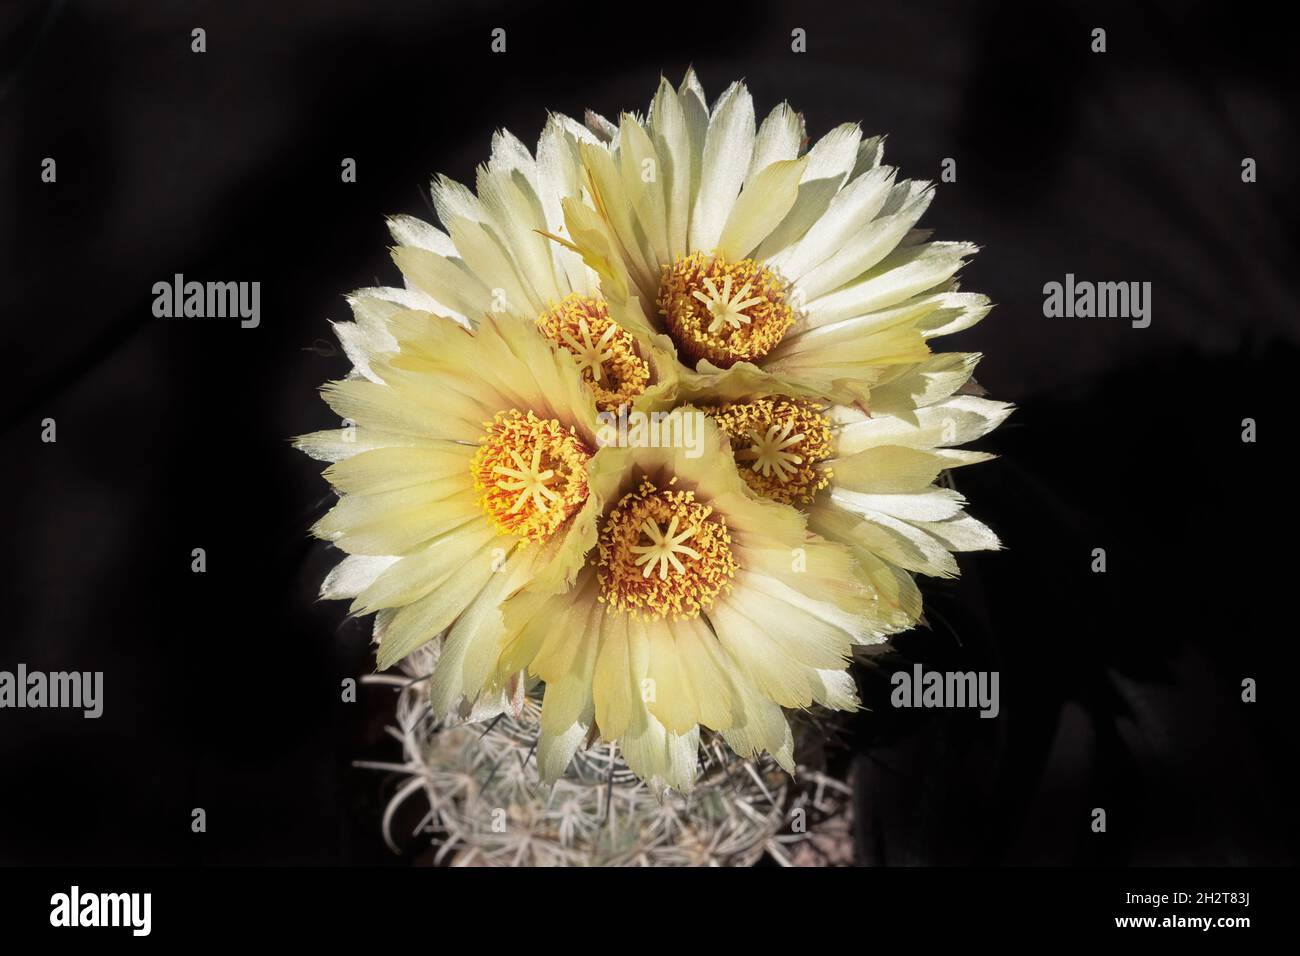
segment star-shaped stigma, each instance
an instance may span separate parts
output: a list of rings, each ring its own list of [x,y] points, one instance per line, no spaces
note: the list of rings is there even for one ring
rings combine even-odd
[[[612,322],[594,344],[585,318],[579,318],[579,330],[581,334],[581,342],[567,331],[562,331],[561,336],[564,342],[570,349],[578,360],[579,375],[590,367],[594,381],[601,382],[603,378],[603,363],[614,357],[614,350],[605,350],[619,328]]]
[[[801,456],[786,450],[804,439],[803,433],[789,435],[795,423],[788,420],[783,427],[774,423],[768,427],[764,436],[760,437],[756,432],[750,432],[749,437],[754,443],[751,447],[738,453],[736,458],[753,459],[752,470],[768,478],[774,473],[781,482],[786,482],[797,470],[796,465],[802,464],[803,460]]]
[[[707,329],[709,334],[717,333],[724,325],[737,330],[741,325],[751,323],[751,318],[742,311],[763,301],[761,297],[744,298],[752,288],[752,283],[746,282],[733,296],[731,292],[732,284],[732,276],[728,275],[724,277],[723,290],[719,291],[712,277],[704,277],[703,282],[709,292],[709,296],[695,289],[691,295],[705,304],[713,318]]]
[[[536,509],[541,512],[547,511],[546,500],[557,501],[560,496],[547,487],[547,483],[554,480],[555,474],[553,469],[540,470],[542,450],[540,446],[534,447],[531,465],[527,463],[517,451],[510,450],[511,457],[519,468],[515,469],[495,465],[492,472],[506,475],[511,481],[501,480],[497,482],[498,487],[507,491],[518,491],[519,495],[510,509],[509,514],[517,513],[526,501],[531,498]]]
[[[678,519],[675,515],[671,520],[666,533],[661,531],[657,521],[649,520],[643,522],[641,529],[650,539],[653,544],[634,546],[629,550],[641,556],[634,561],[637,566],[644,564],[643,577],[648,577],[658,563],[660,580],[666,580],[669,564],[679,573],[685,573],[685,567],[678,558],[677,554],[684,554],[691,558],[698,560],[702,556],[698,552],[680,543],[694,535],[697,529],[692,527],[680,533],[676,533]]]

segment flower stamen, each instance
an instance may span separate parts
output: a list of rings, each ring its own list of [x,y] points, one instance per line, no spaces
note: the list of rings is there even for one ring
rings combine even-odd
[[[579,330],[582,338],[580,342],[567,330],[561,330],[561,340],[577,358],[580,372],[590,371],[592,381],[602,382],[604,378],[604,363],[614,358],[614,350],[605,350],[618,328],[612,322],[595,344],[591,338],[590,328],[585,317],[579,317]]]
[[[761,436],[757,431],[750,431],[747,436],[753,444],[748,448],[735,453],[736,460],[753,460],[752,470],[761,473],[763,477],[770,477],[774,474],[782,484],[798,471],[795,466],[803,463],[803,457],[786,449],[804,440],[804,433],[789,435],[794,426],[794,420],[787,420],[783,425],[776,423],[769,425],[765,435]]]
[[[660,490],[651,480],[643,479],[638,490],[623,497],[607,516],[599,537],[596,562],[601,590],[600,600],[611,608],[646,618],[692,618],[711,605],[716,596],[729,588],[737,567],[726,522],[713,508],[696,500],[694,492],[670,488]]]
[[[815,402],[782,396],[703,408],[731,439],[741,476],[755,493],[785,504],[810,504],[818,492],[829,484],[832,472],[826,462],[833,452],[830,425]]]
[[[728,368],[738,362],[759,359],[777,345],[794,322],[794,312],[788,301],[788,285],[774,271],[750,258],[729,262],[721,255],[712,256],[697,252],[665,265],[657,306],[684,361],[691,365],[705,358],[718,367]]]
[[[647,387],[650,379],[649,365],[641,358],[632,335],[609,318],[607,304],[602,300],[573,293],[538,317],[538,326],[542,333],[575,356],[580,376],[590,385],[599,411],[613,410],[628,404]]]
[[[660,580],[666,580],[669,563],[680,574],[685,574],[685,568],[676,554],[680,553],[696,560],[700,559],[700,553],[680,543],[695,534],[696,528],[689,528],[674,537],[679,519],[675,514],[671,520],[666,534],[660,530],[658,522],[650,520],[643,522],[642,529],[651,540],[652,544],[645,546],[632,546],[629,551],[642,555],[633,562],[638,566],[644,564],[643,576],[648,577],[658,562]]]
[[[705,304],[713,318],[706,331],[711,334],[716,333],[725,325],[736,330],[743,324],[749,324],[752,319],[742,311],[765,300],[760,296],[745,298],[752,286],[753,282],[746,282],[733,298],[731,294],[732,277],[729,273],[724,279],[724,289],[719,291],[713,278],[707,276],[702,280],[709,294],[694,290],[692,296]]]
[[[532,540],[542,540],[548,537],[586,501],[587,493],[586,465],[592,454],[571,429],[566,430],[557,420],[538,418],[534,413],[512,410],[499,413],[485,425],[486,432],[470,466],[481,507],[493,520],[502,534],[514,534]]]
[[[531,465],[527,465],[518,452],[512,449],[509,453],[519,468],[513,469],[502,466],[494,466],[492,472],[505,475],[514,481],[497,481],[497,486],[504,490],[521,492],[510,510],[511,515],[518,512],[525,502],[531,497],[536,508],[542,512],[546,511],[546,498],[554,501],[559,499],[558,495],[545,486],[555,478],[554,469],[541,470],[540,465],[541,446],[535,446]]]

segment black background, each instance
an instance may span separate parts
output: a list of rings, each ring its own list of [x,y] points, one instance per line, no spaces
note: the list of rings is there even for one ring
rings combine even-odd
[[[824,4],[438,4],[326,0],[314,3],[7,4],[0,13],[0,301],[3,305],[0,668],[105,671],[105,716],[94,722],[60,711],[0,711],[0,863],[385,863],[419,858],[419,840],[400,858],[382,848],[377,818],[394,782],[349,761],[397,756],[381,734],[388,692],[363,690],[360,704],[340,703],[340,681],[370,669],[367,626],[314,596],[336,555],[305,533],[329,500],[319,465],[290,449],[287,437],[336,424],[314,390],[346,370],[326,321],[347,318],[344,292],[395,280],[382,216],[403,211],[430,218],[425,185],[435,171],[469,183],[498,126],[534,143],[546,111],[645,109],[661,71],[675,82],[693,62],[711,98],[743,76],[761,114],[787,98],[817,136],[846,120],[889,135],[885,159],[911,177],[937,179],[944,156],[958,161],[922,225],[984,247],[961,278],[999,304],[984,323],[941,345],[986,353],[977,375],[990,394],[1020,408],[983,446],[1004,457],[957,476],[974,512],[1000,532],[1006,552],[964,556],[962,581],[925,587],[931,627],[899,639],[896,659],[862,675],[869,711],[850,722],[841,759],[859,783],[859,860],[872,863],[1287,864],[1297,859],[1293,471],[1278,450],[1293,444],[1297,349],[1294,64],[1289,34],[1242,5]],[[995,667],[1001,671],[1001,719],[889,710],[887,669],[914,658],[936,667]],[[262,323],[153,319],[151,286],[179,271],[189,279],[262,282]],[[1153,282],[1153,323],[1042,317],[1042,286],[1070,272],[1082,279]],[[1092,27],[1107,28],[1108,52],[1089,53]],[[1259,703],[1240,702],[1242,678],[1259,680]],[[1091,808],[1107,809],[1108,833],[1089,832]],[[357,159],[358,183],[340,182],[341,158]],[[190,833],[191,808],[207,810],[208,833]],[[507,29],[508,53],[489,52],[489,32]],[[1259,421],[1258,444],[1239,440],[1244,417]],[[207,549],[208,573],[190,573],[193,547]],[[790,52],[792,28],[807,29],[808,53]],[[40,442],[42,418],[57,419],[58,443]],[[1090,573],[1094,547],[1107,549],[1109,572]],[[39,181],[45,156],[57,159],[57,184]],[[193,27],[207,30],[207,53],[189,51]],[[1240,181],[1245,156],[1258,160],[1259,182]]]

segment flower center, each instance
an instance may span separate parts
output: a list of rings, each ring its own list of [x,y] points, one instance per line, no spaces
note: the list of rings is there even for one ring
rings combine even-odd
[[[830,425],[816,404],[802,399],[777,396],[748,402],[723,404],[704,409],[729,437],[740,473],[755,493],[785,504],[809,504],[831,479],[831,470],[822,464],[832,453]]]
[[[599,411],[611,410],[627,404],[644,390],[650,378],[649,366],[637,354],[634,337],[609,318],[606,304],[601,300],[573,293],[541,315],[537,321],[543,334],[569,351],[576,357],[581,376],[591,386]]]
[[[748,258],[729,263],[723,257],[696,253],[679,258],[665,268],[657,305],[679,350],[690,358],[692,364],[706,358],[718,367],[728,368],[740,361],[762,358],[779,342],[795,320],[793,310],[786,301],[787,285],[775,272]]]
[[[546,539],[585,502],[588,492],[586,466],[592,454],[570,429],[566,430],[557,420],[538,418],[534,413],[512,410],[499,413],[485,425],[486,431],[470,466],[481,508],[493,519],[501,533],[517,535],[532,540]]]
[[[625,496],[609,514],[599,538],[597,564],[602,599],[609,607],[650,618],[695,617],[729,586],[737,567],[730,546],[730,535],[723,517],[714,515],[713,508],[696,501],[693,492],[658,488],[654,483],[644,478],[638,490]]]

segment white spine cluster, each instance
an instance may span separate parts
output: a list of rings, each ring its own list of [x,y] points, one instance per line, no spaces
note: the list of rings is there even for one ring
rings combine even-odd
[[[671,791],[661,797],[627,768],[614,745],[598,743],[580,752],[552,789],[539,783],[533,759],[541,703],[527,697],[518,716],[507,713],[486,722],[436,722],[429,717],[426,675],[433,670],[437,645],[428,645],[401,663],[406,675],[391,673],[366,678],[367,682],[396,688],[395,724],[387,730],[402,746],[402,763],[360,762],[356,765],[404,775],[383,816],[384,839],[396,853],[407,835],[392,832],[400,807],[420,792],[429,806],[409,836],[427,836],[436,848],[435,863],[456,866],[749,866],[768,855],[783,866],[849,862],[848,786],[811,768],[800,767],[796,784],[770,760],[744,761],[719,743],[701,749],[700,781],[688,798]]]

